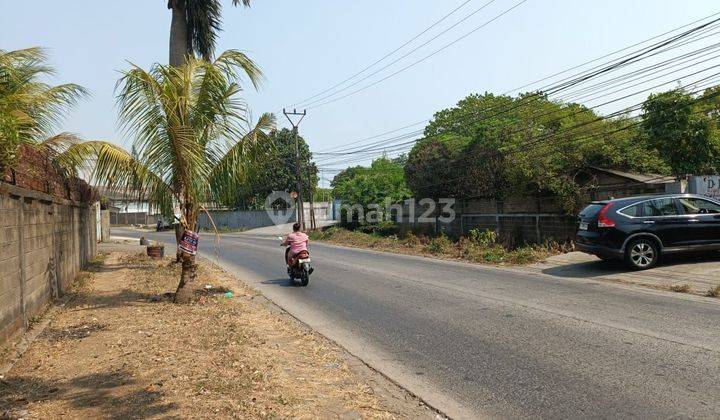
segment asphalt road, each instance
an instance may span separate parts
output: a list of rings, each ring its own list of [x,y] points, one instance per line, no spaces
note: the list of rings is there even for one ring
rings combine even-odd
[[[283,250],[276,239],[242,234],[223,235],[219,251],[219,261],[279,305],[438,408],[455,417],[616,418],[719,418],[720,410],[720,303],[716,300],[581,279],[556,277],[541,274],[316,244],[310,247],[316,269],[307,288],[292,286],[286,278],[282,260]],[[210,249],[211,235],[201,236],[201,248],[208,258],[217,258]],[[140,237],[137,231],[113,228],[113,235]],[[172,244],[169,234],[145,234],[152,238],[163,238]]]

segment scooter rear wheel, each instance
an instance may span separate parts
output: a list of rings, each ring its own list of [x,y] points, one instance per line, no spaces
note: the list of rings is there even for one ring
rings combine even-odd
[[[300,278],[301,282],[301,286],[307,286],[309,283],[309,271],[307,265],[308,264],[303,264],[303,266],[301,269],[301,276]]]

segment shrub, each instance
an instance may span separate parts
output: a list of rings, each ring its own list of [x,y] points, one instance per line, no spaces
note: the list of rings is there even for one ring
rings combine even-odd
[[[441,235],[430,239],[428,243],[424,246],[424,251],[428,252],[434,255],[438,255],[446,253],[450,248],[452,246],[452,242],[443,234]]]
[[[720,297],[720,285],[710,289],[706,294],[707,297]]]
[[[411,232],[407,232],[404,237],[401,244],[405,247],[409,248],[413,248],[418,247],[422,245],[422,241],[420,237],[417,236]]]
[[[471,229],[468,233],[468,237],[472,242],[484,247],[488,247],[497,243],[498,237],[497,232],[487,229],[483,231],[479,231],[478,229]]]
[[[511,251],[509,257],[512,263],[519,264],[526,264],[535,261],[537,256],[536,249],[530,246],[525,246]]]

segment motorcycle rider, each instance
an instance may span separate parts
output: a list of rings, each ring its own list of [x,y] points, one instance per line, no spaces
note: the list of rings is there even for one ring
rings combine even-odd
[[[294,263],[294,259],[301,251],[307,251],[307,247],[309,240],[308,236],[304,233],[300,231],[300,223],[293,223],[293,232],[288,235],[282,245],[287,246],[285,257],[287,265],[291,267]]]

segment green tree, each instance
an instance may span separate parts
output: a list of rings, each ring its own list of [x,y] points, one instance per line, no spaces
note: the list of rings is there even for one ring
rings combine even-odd
[[[411,197],[411,192],[405,181],[402,163],[383,157],[373,161],[370,167],[359,167],[349,168],[346,173],[340,173],[333,179],[333,195],[344,205],[360,205],[366,215],[370,211],[378,211],[378,217],[385,217],[380,210],[372,207],[376,205],[383,206],[387,204],[393,204],[400,203],[404,200]],[[344,216],[343,221],[349,221],[348,217]]]
[[[255,126],[248,130],[247,111],[239,96],[241,90],[240,77],[244,74],[252,78],[256,74],[245,71],[245,56],[234,51],[226,51],[212,63],[199,59],[191,59],[181,67],[166,66],[157,64],[147,71],[136,66],[125,72],[119,82],[117,99],[121,127],[134,137],[135,157],[118,146],[103,141],[94,141],[75,144],[62,154],[62,163],[76,168],[90,159],[93,163],[92,179],[109,187],[123,187],[138,191],[166,215],[172,214],[175,206],[179,207],[181,224],[186,230],[197,231],[197,218],[205,203],[217,202],[234,193],[248,177],[249,162],[262,154],[262,147],[268,140],[267,131],[274,127],[274,115],[264,114]],[[182,272],[176,295],[176,301],[186,301],[192,297],[196,268],[194,256],[183,253],[182,258]]]
[[[720,138],[717,125],[717,100],[713,90],[697,98],[682,89],[670,91],[651,95],[643,106],[644,111],[642,125],[649,146],[657,150],[666,161],[675,176],[681,177],[687,174],[699,174],[716,173],[720,166]]]
[[[172,13],[169,48],[169,64],[176,67],[184,64],[188,57],[198,56],[208,61],[212,60],[216,45],[218,35],[222,28],[222,5],[220,0],[167,0],[167,7]],[[232,4],[236,6],[241,4],[247,7],[250,5],[250,0],[233,0]]]
[[[295,138],[291,130],[285,128],[270,132],[270,138],[272,147],[268,152],[267,158],[256,162],[248,182],[248,188],[241,196],[241,201],[255,201],[262,204],[266,196],[273,191],[297,191]],[[298,135],[298,146],[300,158],[300,166],[303,200],[307,201],[314,193],[318,180],[318,171],[316,165],[312,161],[312,154],[308,145],[302,137]]]
[[[464,151],[471,139],[454,133],[445,133],[421,140],[415,145],[409,154],[404,169],[405,176],[409,187],[418,198],[429,198],[436,199],[446,197],[456,197],[461,194],[459,178],[463,176],[460,162]]]
[[[43,146],[51,149],[63,143],[74,140],[74,136],[67,133],[56,134],[54,133],[66,112],[73,107],[80,98],[87,94],[81,86],[74,84],[49,85],[41,81],[43,77],[55,75],[54,69],[46,64],[47,58],[45,52],[39,48],[29,48],[24,50],[8,51],[0,50],[0,174],[4,173],[4,168],[13,165],[17,158],[18,145],[22,143]]]
[[[598,166],[661,173],[667,169],[658,153],[649,150],[632,120],[626,117],[602,118],[591,110],[579,104],[553,101],[541,94],[526,93],[517,97],[497,96],[490,94],[468,96],[455,107],[438,112],[425,129],[426,138],[418,142],[411,152],[406,169],[409,184],[417,196],[443,196],[470,197],[479,196],[501,199],[509,194],[550,193],[561,197],[567,211],[574,211],[584,187],[577,182],[578,176],[593,166]]]

